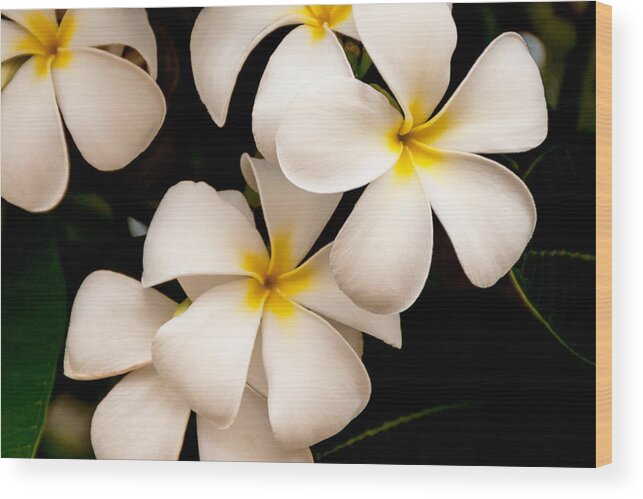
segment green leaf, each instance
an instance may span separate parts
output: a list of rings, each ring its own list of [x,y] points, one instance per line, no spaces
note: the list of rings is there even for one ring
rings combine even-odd
[[[67,327],[67,305],[64,279],[50,218],[33,217],[20,219],[20,235],[3,233],[2,320],[2,457],[33,457],[36,453],[43,428],[60,353]]]
[[[353,445],[365,439],[373,437],[377,435],[418,419],[437,414],[449,410],[466,408],[472,405],[469,401],[455,404],[445,404],[422,409],[422,410],[401,416],[393,420],[386,421],[378,426],[368,429],[363,432],[340,443],[328,450],[316,453],[315,460],[318,461],[328,456]]]
[[[566,350],[580,360],[595,367],[593,356],[584,352],[591,352],[595,337],[595,325],[593,312],[595,308],[594,284],[595,280],[595,255],[563,250],[532,250],[525,253],[520,261],[510,273],[510,279],[519,296],[529,311]]]

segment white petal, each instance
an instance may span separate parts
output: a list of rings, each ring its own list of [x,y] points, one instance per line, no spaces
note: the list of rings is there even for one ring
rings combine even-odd
[[[257,286],[255,279],[242,279],[221,285],[203,294],[183,313],[160,328],[154,340],[152,349],[154,364],[161,377],[183,397],[192,410],[211,419],[221,428],[229,427],[236,416],[247,377],[248,367],[261,317],[263,301],[255,303],[251,298]]]
[[[204,8],[200,13],[193,28],[190,44],[191,60],[195,83],[200,96],[216,124],[221,127],[225,124],[228,108],[237,77],[247,57],[252,50],[267,34],[280,27],[301,22],[301,16],[296,6],[252,6],[250,7],[224,7]]]
[[[247,200],[241,192],[234,190],[226,190],[218,192],[218,193],[221,198],[222,199],[242,213],[250,223],[253,227],[255,224],[254,216],[252,210],[248,204]]]
[[[155,137],[163,122],[166,110],[163,94],[149,74],[130,62],[101,50],[90,48],[70,49],[71,59],[64,67],[54,67],[53,76],[57,99],[67,127],[84,158],[97,169],[107,171],[118,169],[127,165],[146,149]]]
[[[74,379],[98,379],[116,375],[135,369],[151,362],[151,345],[158,328],[170,319],[176,309],[177,304],[154,289],[144,289],[138,281],[124,275],[107,271],[96,271],[89,275],[83,282],[76,295],[72,309],[66,346],[64,367],[65,375]]]
[[[74,32],[68,47],[95,47],[115,44],[128,46],[138,51],[147,64],[147,69],[153,79],[157,77],[157,47],[154,33],[149,23],[146,10],[142,8],[135,8],[119,9],[115,8],[103,9],[70,9],[65,13],[64,22],[69,22],[69,18],[73,19]]]
[[[520,152],[534,148],[544,140],[547,134],[547,110],[542,81],[538,68],[522,38],[517,33],[505,33],[494,40],[480,57],[465,79],[441,111],[428,123],[413,134],[418,140],[434,147],[460,151],[481,153]]]
[[[402,147],[397,139],[397,133],[402,125],[403,119],[399,112],[390,104],[385,96],[368,85],[353,78],[340,78],[330,77],[307,85],[294,99],[282,122],[277,134],[277,151],[280,165],[289,180],[304,189],[317,193],[343,192],[364,185],[378,177],[395,164]]]
[[[436,151],[429,159],[429,167],[418,167],[417,171],[427,195],[436,214],[450,238],[464,271],[473,284],[480,287],[489,287],[510,270],[519,258],[532,235],[536,222],[536,210],[532,196],[524,183],[508,169],[493,161],[473,154]]]
[[[151,222],[145,242],[143,260],[143,286],[153,286],[183,276],[218,275],[251,275],[252,271],[244,265],[244,256],[249,255],[256,255],[264,260],[267,267],[268,258],[265,246],[259,233],[238,210],[222,200],[215,190],[207,184],[184,181],[170,188],[162,200]]]
[[[270,239],[273,262],[283,273],[294,269],[308,253],[330,218],[341,198],[342,194],[315,194],[301,189],[292,184],[283,174],[279,168],[262,159],[252,158],[246,154],[241,159],[241,169],[248,183],[257,187]]]
[[[333,320],[326,317],[322,317],[342,336],[360,358],[363,356],[364,348],[363,333],[360,331],[351,327]]]
[[[190,413],[189,409],[177,395],[163,383],[151,365],[128,374],[113,388],[98,406],[93,417],[91,429],[91,438],[95,456],[100,459],[175,460],[179,457]]]
[[[247,384],[254,390],[264,397],[267,397],[268,391],[268,387],[267,378],[265,372],[265,367],[263,363],[262,348],[262,335],[260,330],[256,337],[254,346],[248,371]]]
[[[201,294],[218,285],[238,279],[238,276],[232,275],[192,275],[190,276],[182,276],[178,277],[178,281],[190,300],[195,301]],[[233,190],[218,191],[220,198],[235,208],[244,215],[253,227],[255,223],[253,213],[245,198],[241,192]]]
[[[292,99],[306,84],[329,75],[352,77],[353,73],[342,48],[333,32],[325,26],[321,39],[318,33],[309,26],[303,25],[296,28],[287,35],[272,54],[264,72],[256,96],[252,118],[252,126],[257,147],[263,156],[273,164],[278,165],[275,141],[275,137],[280,123]]]
[[[269,301],[262,321],[263,355],[269,387],[268,403],[271,424],[275,438],[286,448],[294,449],[310,446],[337,433],[362,411],[369,399],[371,390],[369,377],[358,356],[340,334],[320,317],[292,302],[275,311]]]
[[[411,171],[401,175],[395,168],[374,182],[365,190],[336,239],[330,257],[332,271],[338,285],[358,306],[375,313],[387,314],[398,313],[410,307],[422,291],[429,272],[432,250],[432,223],[430,207],[419,181],[410,167]]]
[[[33,47],[40,43],[27,30],[15,22],[1,18],[1,59],[3,62],[11,58],[21,55],[30,54],[34,53]]]
[[[52,209],[61,201],[66,191],[69,177],[69,159],[61,119],[57,106],[50,71],[43,75],[37,69],[37,57],[32,57],[22,65],[2,91],[1,133],[2,153],[1,169],[2,173],[2,197],[9,202],[31,212],[40,212]]]
[[[448,5],[437,3],[423,3],[419,4],[362,4],[353,6],[355,21],[360,37],[371,58],[403,109],[408,122],[411,115],[415,124],[423,123],[430,115],[443,96],[449,84],[451,57],[455,48],[457,39],[456,27]]]
[[[197,425],[199,452],[200,459],[208,461],[248,461],[271,462],[313,462],[312,455],[308,447],[294,450],[284,450],[280,448],[273,436],[268,417],[268,410],[265,398],[246,388],[241,404],[239,412],[232,426],[225,430],[221,430],[211,421],[200,416],[197,417]]]
[[[398,348],[401,347],[401,336],[400,319],[398,314],[388,315],[374,314],[358,307],[339,289],[331,272],[329,255],[330,256],[332,245],[327,245],[294,271],[280,279],[280,289],[291,299],[315,312],[378,338]],[[381,243],[378,243],[372,250],[377,252]],[[377,268],[386,263],[378,262]]]
[[[36,36],[40,38],[45,32],[49,32],[58,26],[55,9],[21,10],[6,10],[2,9],[2,15],[14,21],[22,26]]]

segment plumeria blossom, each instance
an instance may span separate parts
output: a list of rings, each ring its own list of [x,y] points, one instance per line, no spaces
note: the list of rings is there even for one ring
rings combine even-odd
[[[157,68],[156,41],[144,9],[68,9],[59,23],[54,10],[3,10],[2,29],[2,64],[15,69],[15,61],[25,59],[2,91],[2,197],[11,203],[32,212],[48,211],[60,202],[66,191],[69,178],[69,159],[63,124],[63,120],[81,154],[91,165],[102,171],[112,171],[124,167],[146,149],[156,135],[165,117],[166,107],[163,95],[155,81]],[[110,51],[123,46],[134,48],[145,60],[147,71]]]
[[[82,284],[73,304],[64,360],[64,372],[68,377],[79,380],[95,380],[127,373],[99,404],[92,419],[91,440],[96,457],[100,459],[143,459],[174,460],[179,458],[190,413],[190,409],[184,400],[159,377],[152,363],[151,345],[157,330],[174,316],[179,315],[185,308],[154,289],[143,288],[139,282],[122,274],[106,271],[98,271],[89,275]],[[312,462],[312,456],[309,449],[284,450],[278,447],[270,428],[266,399],[250,388],[245,387],[238,415],[233,425],[223,431],[205,417],[197,416],[198,447],[201,460],[301,462]]]
[[[513,266],[530,240],[537,219],[533,198],[524,183],[505,167],[478,154],[522,152],[538,146],[547,134],[547,113],[542,80],[521,36],[507,32],[492,41],[449,100],[434,114],[449,84],[451,57],[456,44],[456,29],[448,5],[405,5],[355,5],[353,9],[357,32],[396,100],[351,77],[331,76],[309,84],[292,100],[276,135],[277,160],[288,179],[303,189],[319,193],[342,192],[369,184],[336,239],[330,256],[332,271],[339,286],[358,306],[377,313],[394,313],[406,309],[416,300],[427,278],[432,254],[432,210],[444,226],[466,275],[475,286],[490,287]]]
[[[283,448],[303,448],[334,435],[363,410],[370,396],[370,380],[359,356],[362,330],[399,348],[401,341],[399,315],[376,315],[359,309],[340,291],[332,277],[329,264],[330,244],[301,264],[339,202],[341,194],[317,195],[297,188],[285,179],[281,170],[262,159],[242,158],[242,169],[248,183],[259,193],[270,241],[269,254],[245,202],[234,209],[211,187],[204,183],[182,182],[171,188],[162,200],[150,225],[144,248],[143,285],[149,287],[177,278],[192,302],[184,313],[161,326],[153,342],[152,357],[158,374],[182,396],[196,413],[211,420],[220,428],[227,428],[236,421],[246,382],[260,393],[267,396],[270,422],[275,438]]]
[[[225,124],[228,108],[237,77],[246,59],[254,47],[267,35],[278,28],[289,25],[298,25],[285,37],[272,55],[263,75],[258,91],[253,112],[253,130],[258,148],[263,156],[276,165],[274,139],[279,120],[293,95],[307,83],[317,78],[333,74],[351,76],[352,70],[338,41],[335,32],[358,39],[351,5],[295,6],[216,7],[203,9],[196,20],[191,39],[191,54],[195,83],[201,98],[217,125],[221,126]]]

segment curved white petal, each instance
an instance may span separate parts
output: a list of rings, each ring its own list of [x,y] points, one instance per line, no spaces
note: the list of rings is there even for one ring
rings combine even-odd
[[[71,58],[63,67],[53,67],[53,76],[57,100],[66,124],[78,148],[85,159],[98,170],[109,171],[119,169],[127,165],[146,149],[155,137],[164,120],[166,109],[165,100],[161,91],[149,74],[134,64],[104,51],[92,48],[76,48],[69,51]]]
[[[515,33],[505,33],[494,40],[480,57],[460,86],[438,114],[428,123],[412,134],[420,141],[431,146],[451,150],[480,153],[520,152],[534,148],[544,140],[547,134],[547,109],[542,80],[538,68],[521,36]]]
[[[251,6],[249,7],[224,7],[204,8],[197,17],[192,33],[190,43],[191,60],[195,84],[201,98],[216,124],[221,127],[225,124],[228,108],[237,77],[247,57],[254,47],[269,33],[280,27],[301,22],[301,16],[296,6]]]
[[[219,429],[213,422],[197,415],[197,425],[199,453],[201,461],[248,461],[271,462],[313,462],[312,455],[308,448],[289,450],[281,449],[273,436],[269,421],[267,404],[265,399],[250,389],[246,388],[237,417],[232,425],[224,430]]]
[[[341,199],[342,194],[315,194],[301,189],[292,184],[283,174],[280,169],[265,160],[252,158],[246,154],[241,157],[241,169],[249,185],[255,185],[259,194],[262,207],[271,242],[271,250],[275,274],[289,271],[295,268],[307,254],[326,225]]]
[[[263,336],[263,355],[269,387],[268,402],[271,425],[276,439],[285,448],[295,449],[310,446],[337,433],[362,411],[369,399],[371,388],[368,374],[356,353],[337,331],[321,318],[293,302],[276,311],[267,303],[261,327]]]
[[[259,233],[238,210],[220,198],[217,192],[207,184],[185,181],[177,184],[168,190],[161,202],[150,225],[144,246],[142,283],[145,287],[152,286],[183,276],[220,275],[251,275],[253,271],[244,264],[244,259],[251,254],[264,261],[267,267],[268,258],[265,246]]]
[[[115,8],[93,9],[70,9],[65,13],[64,22],[72,22],[74,30],[68,47],[95,47],[116,44],[130,47],[138,51],[147,64],[147,69],[153,79],[157,78],[157,47],[154,33],[149,23],[146,10],[142,8],[131,8],[121,9]]]
[[[418,166],[417,171],[434,211],[447,232],[465,273],[474,285],[488,288],[509,271],[519,258],[532,235],[536,224],[536,209],[532,196],[524,183],[508,169],[493,161],[473,154],[441,151],[433,151],[425,160],[415,155],[416,163],[423,163],[428,166]]]
[[[325,320],[342,336],[360,358],[362,358],[364,351],[364,346],[363,333],[359,330],[338,322],[326,317],[321,317]]]
[[[1,59],[3,62],[9,59],[20,55],[33,54],[35,48],[39,42],[24,28],[15,22],[1,18]]]
[[[175,460],[179,457],[190,413],[189,409],[175,392],[168,388],[156,373],[153,366],[148,366],[128,374],[120,381],[99,404],[93,416],[91,428],[91,440],[95,455],[100,459]]]
[[[36,57],[32,57],[22,65],[2,91],[1,114],[1,144],[2,197],[10,203],[32,212],[40,212],[52,209],[61,201],[66,191],[69,177],[69,163],[67,146],[60,116],[57,106],[50,71],[41,74]]]
[[[330,77],[312,83],[297,94],[282,121],[276,139],[279,163],[287,178],[301,188],[317,193],[344,192],[364,185],[378,177],[395,164],[402,147],[397,139],[397,133],[402,125],[403,119],[399,112],[390,104],[385,96],[368,85],[353,78],[342,78]]]
[[[227,427],[234,421],[246,381],[251,356],[261,317],[263,301],[254,302],[257,285],[255,279],[242,279],[221,285],[201,295],[184,313],[173,319],[160,328],[153,342],[152,351],[154,365],[163,379],[181,395],[193,411],[211,419],[221,428]]]
[[[330,257],[332,271],[338,286],[359,306],[374,313],[387,314],[398,313],[410,307],[422,291],[429,272],[433,239],[431,210],[421,185],[412,170],[401,173],[395,168],[369,185],[362,195],[334,242]]]
[[[456,27],[448,5],[439,3],[420,3],[416,4],[358,4],[353,7],[355,22],[361,39],[371,58],[403,109],[407,118],[407,124],[411,124],[410,116],[416,124],[423,123],[430,115],[444,95],[449,83],[451,57],[456,46],[457,38]]]
[[[14,10],[8,10],[2,9],[2,15],[14,21],[19,24],[39,39],[43,40],[48,37],[51,33],[55,33],[58,25],[54,9],[22,10],[18,9]]]
[[[83,282],[76,295],[72,309],[64,359],[64,371],[66,376],[75,379],[98,379],[116,375],[135,369],[151,362],[151,345],[158,328],[170,319],[176,309],[177,304],[154,289],[144,289],[138,281],[124,275],[108,271],[96,271],[89,275]]]
[[[291,299],[317,313],[351,327],[369,334],[398,348],[402,346],[400,319],[399,314],[385,315],[374,314],[355,305],[340,289],[336,283],[331,271],[330,264],[331,244],[324,247],[294,271],[280,279],[280,289]],[[375,252],[379,251],[380,244],[372,248]],[[384,262],[377,262],[378,267],[387,264]],[[361,258],[357,253],[355,259]]]
[[[342,48],[333,32],[326,26],[322,32],[324,36],[319,36],[318,31],[306,25],[297,27],[285,37],[271,56],[262,77],[256,96],[252,116],[252,127],[257,147],[263,156],[274,165],[278,165],[275,138],[281,120],[294,96],[307,84],[330,75],[352,77],[353,73]]]
[[[254,215],[246,199],[243,194],[239,191],[233,190],[225,190],[223,191],[219,191],[218,193],[221,198],[229,204],[241,212],[246,218],[253,227],[255,223]]]
[[[264,397],[267,397],[268,391],[268,385],[262,353],[262,335],[260,330],[256,337],[254,346],[248,371],[247,383],[251,388]]]

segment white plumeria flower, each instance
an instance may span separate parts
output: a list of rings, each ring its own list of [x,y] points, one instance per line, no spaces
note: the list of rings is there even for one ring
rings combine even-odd
[[[475,286],[490,287],[515,264],[531,237],[537,220],[533,198],[524,183],[504,166],[474,153],[522,152],[541,144],[547,134],[547,112],[542,81],[537,67],[520,35],[506,32],[492,42],[442,109],[436,115],[432,114],[448,87],[451,57],[456,44],[456,30],[448,5],[433,4],[398,6],[365,4],[353,6],[357,29],[361,39],[400,106],[401,112],[378,90],[351,77],[329,77],[307,85],[292,101],[276,135],[277,158],[287,178],[303,189],[319,193],[347,191],[369,183],[332,247],[331,266],[338,285],[357,305],[374,312],[391,313],[405,310],[416,300],[424,286],[430,267],[433,239],[431,209],[435,212],[450,238],[465,273]]]
[[[77,380],[95,380],[127,373],[99,404],[92,419],[91,440],[96,457],[100,459],[144,459],[173,460],[179,457],[191,410],[183,399],[160,378],[152,364],[151,345],[158,328],[185,309],[156,290],[143,288],[139,282],[122,274],[106,271],[97,271],[89,275],[80,287],[73,304],[64,360],[64,375]],[[313,462],[310,449],[284,450],[278,447],[270,428],[266,399],[246,386],[237,418],[232,426],[224,431],[202,416],[197,416],[198,447],[201,460],[299,462]]]
[[[2,90],[2,197],[11,203],[32,212],[42,212],[53,208],[64,198],[69,178],[69,159],[61,115],[81,154],[92,165],[101,171],[112,171],[124,167],[144,151],[157,134],[165,117],[166,107],[163,95],[155,81],[157,68],[156,41],[144,9],[83,9],[67,11],[58,25],[55,10],[26,11],[22,10],[3,11],[2,28],[2,65],[17,57],[29,56]],[[99,48],[115,44],[131,47],[139,52],[146,62],[147,72],[131,62]]]
[[[270,240],[270,257],[245,201],[235,210],[211,187],[204,183],[182,182],[171,188],[161,202],[150,225],[144,247],[143,286],[152,286],[177,278],[193,303],[184,313],[161,327],[153,343],[153,359],[157,371],[188,403],[195,412],[226,428],[235,421],[246,381],[260,393],[267,395],[270,420],[274,435],[284,448],[303,448],[334,435],[363,410],[370,396],[370,379],[358,355],[363,331],[397,347],[402,343],[399,315],[375,315],[357,308],[339,289],[332,278],[329,265],[330,244],[301,264],[342,197],[338,194],[316,195],[299,189],[287,181],[280,170],[266,161],[243,155],[242,169],[249,184],[259,193]]]
[[[358,39],[351,5],[292,6],[260,6],[204,8],[198,16],[192,33],[190,50],[195,83],[202,100],[218,127],[225,124],[228,108],[237,77],[249,53],[267,35],[278,28],[289,25],[300,25],[287,34],[271,57],[262,77],[253,111],[253,130],[258,148],[263,157],[276,164],[274,139],[280,119],[293,95],[307,83],[329,74],[352,76],[352,71],[334,31]]]

